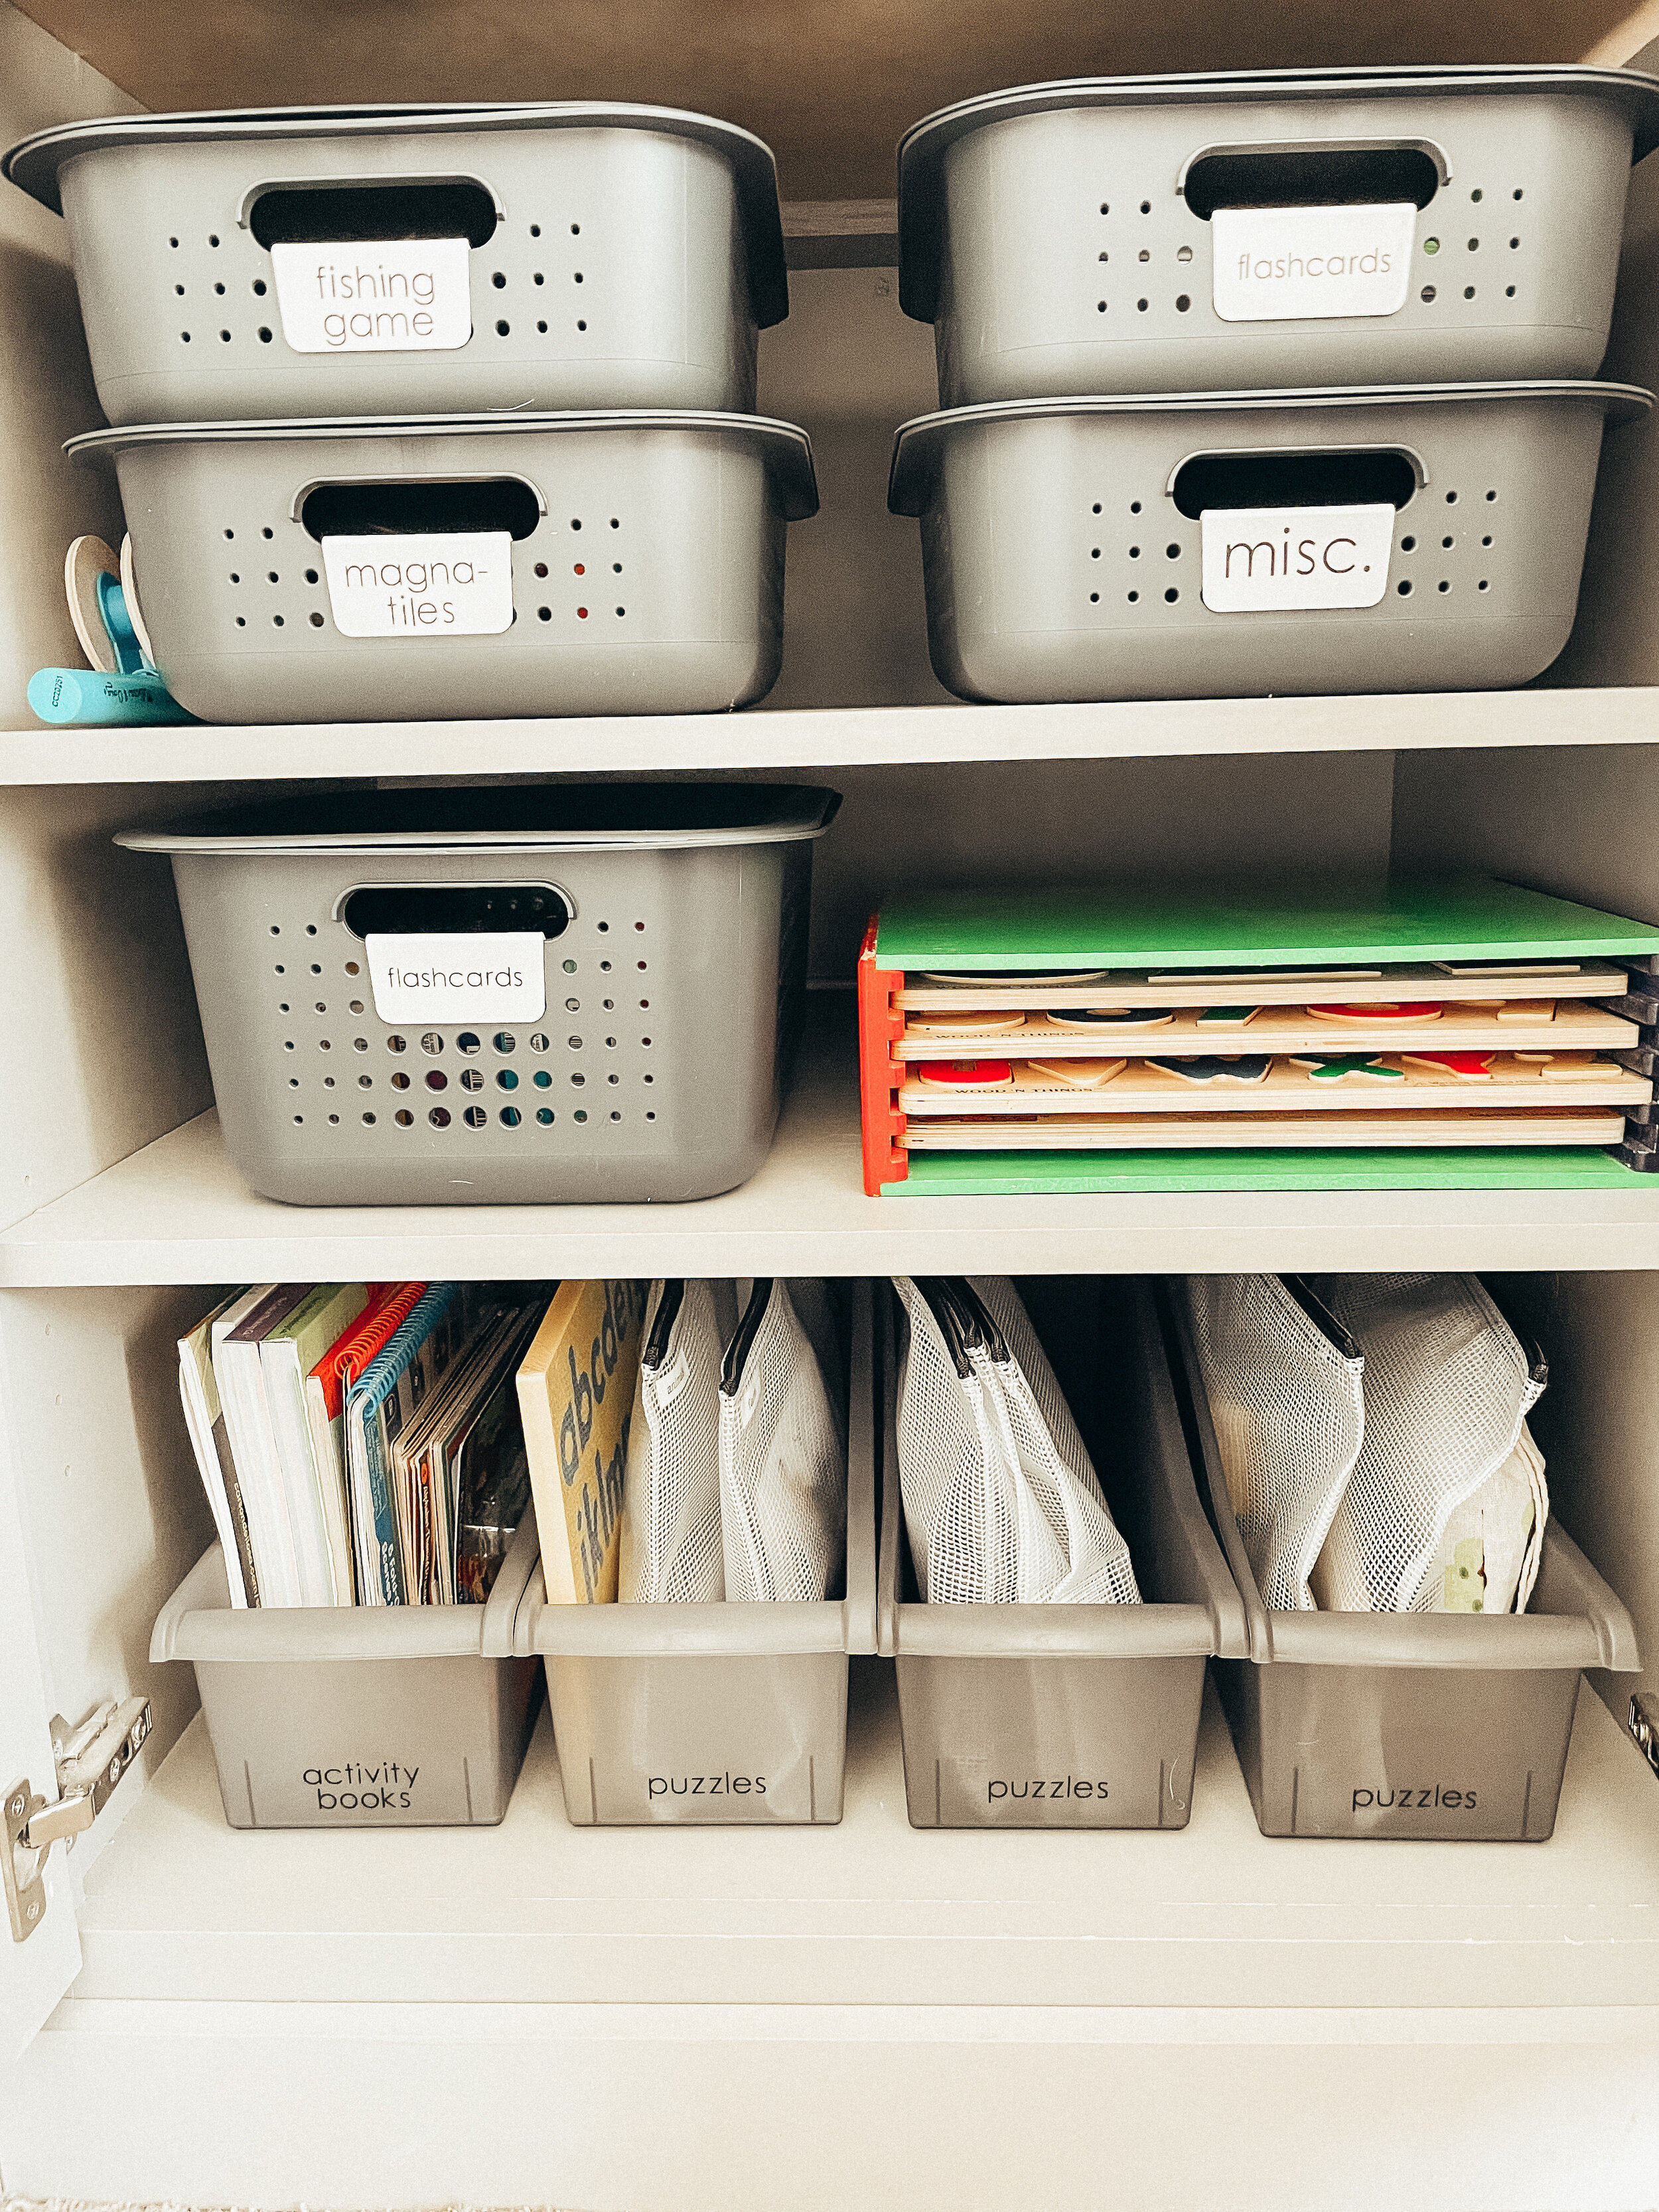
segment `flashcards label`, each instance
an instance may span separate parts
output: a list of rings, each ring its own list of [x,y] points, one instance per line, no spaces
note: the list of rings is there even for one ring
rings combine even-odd
[[[1407,203],[1348,206],[1215,210],[1212,217],[1212,300],[1217,316],[1230,322],[1393,315],[1406,303],[1417,207]]]
[[[545,1010],[543,936],[538,933],[432,933],[369,934],[364,940],[374,1008],[380,1019],[391,1024],[522,1022],[539,1018]]]
[[[343,635],[359,637],[405,637],[500,634],[510,628],[514,617],[510,533],[505,531],[372,536],[330,536],[322,540],[324,564],[333,619]]]
[[[1203,603],[1210,611],[1224,613],[1270,610],[1359,608],[1377,605],[1387,588],[1395,509],[1387,502],[1376,505],[1204,510],[1201,515]]]
[[[470,242],[461,237],[348,243],[275,243],[270,249],[283,337],[293,349],[307,353],[455,349],[469,343],[472,329],[470,298]]]

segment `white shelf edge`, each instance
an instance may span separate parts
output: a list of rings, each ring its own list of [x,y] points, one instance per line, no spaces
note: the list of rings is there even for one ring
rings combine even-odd
[[[845,994],[814,994],[806,1050],[770,1155],[750,1182],[720,1196],[686,1204],[302,1207],[257,1197],[230,1166],[213,1113],[185,1123],[0,1233],[0,1289],[270,1279],[444,1279],[629,1275],[1134,1273],[1376,1268],[1644,1270],[1659,1267],[1659,1178],[1631,1174],[1628,1188],[1490,1191],[1276,1192],[869,1199],[862,1193],[852,1010]]]
[[[1295,753],[1640,744],[1659,742],[1659,686],[1009,706],[949,704],[752,710],[732,714],[88,729],[21,728],[0,732],[0,787],[502,775],[617,774],[829,769],[839,766]]]

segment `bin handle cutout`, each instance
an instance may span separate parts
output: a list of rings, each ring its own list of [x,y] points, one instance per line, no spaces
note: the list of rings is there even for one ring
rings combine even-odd
[[[506,884],[469,883],[441,884],[370,884],[356,886],[340,894],[331,916],[361,940],[370,935],[482,934],[539,932],[546,939],[562,935],[575,915],[575,902],[564,890],[548,883]]]
[[[1177,177],[1176,190],[1195,216],[1207,222],[1215,209],[1381,204],[1409,201],[1422,210],[1450,179],[1450,166],[1443,148],[1426,139],[1285,142],[1206,146],[1190,155]]]
[[[1237,451],[1199,451],[1188,454],[1172,469],[1164,489],[1182,514],[1195,520],[1206,509],[1393,504],[1402,509],[1429,479],[1422,460],[1413,449],[1398,447],[1258,449]]]
[[[507,531],[515,541],[531,538],[548,510],[542,493],[530,480],[515,475],[437,477],[313,479],[297,488],[289,513],[318,543],[327,536],[404,535]]]
[[[475,249],[487,242],[505,216],[505,207],[494,189],[475,175],[426,176],[266,180],[247,189],[236,219],[266,249],[277,243],[365,243],[465,235]]]

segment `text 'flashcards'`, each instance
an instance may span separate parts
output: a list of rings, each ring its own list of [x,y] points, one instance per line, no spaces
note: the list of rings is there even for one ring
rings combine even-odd
[[[1377,605],[1387,588],[1395,509],[1389,502],[1364,505],[1206,509],[1201,514],[1202,603],[1212,611],[1226,613],[1281,610],[1363,608]]]
[[[513,622],[511,533],[503,531],[326,537],[322,541],[325,572],[334,622],[342,635],[356,637],[407,637],[501,634]]]
[[[276,242],[270,251],[283,337],[292,349],[307,353],[456,349],[467,344],[471,335],[469,240],[463,238],[380,240],[360,243]]]
[[[1416,213],[1413,203],[1319,207],[1217,209],[1212,212],[1212,300],[1218,317],[1231,321],[1385,316],[1396,313],[1407,301]]]
[[[539,1018],[545,1011],[544,939],[539,932],[368,934],[364,940],[375,1012],[381,1020],[391,1024],[522,1022]]]

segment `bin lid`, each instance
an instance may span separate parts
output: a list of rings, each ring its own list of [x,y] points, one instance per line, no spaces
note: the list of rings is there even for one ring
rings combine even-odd
[[[115,148],[223,142],[425,135],[460,131],[484,132],[523,128],[637,129],[695,140],[720,152],[732,165],[744,231],[750,295],[758,326],[769,328],[788,315],[786,258],[774,157],[765,142],[738,125],[696,112],[642,104],[572,100],[552,102],[319,106],[189,112],[92,118],[37,132],[13,145],[0,160],[0,172],[54,212],[62,214],[58,174],[64,161]]]
[[[113,842],[129,850],[181,854],[283,855],[680,849],[815,840],[829,828],[841,804],[840,794],[825,788],[787,784],[711,783],[544,785],[313,794],[118,834]]]
[[[1283,412],[1522,400],[1595,404],[1613,425],[1644,416],[1654,404],[1654,394],[1638,386],[1583,380],[1342,386],[1112,396],[1067,397],[978,403],[911,419],[896,431],[888,492],[888,508],[894,514],[919,517],[927,507],[942,447],[952,431],[974,425],[1087,416]],[[95,433],[106,440],[122,434]]]
[[[720,434],[747,440],[760,447],[784,520],[799,522],[817,514],[819,502],[810,438],[799,427],[773,418],[713,410],[631,409],[549,411],[503,410],[478,414],[315,418],[132,425],[82,434],[66,441],[63,450],[70,459],[108,468],[119,453],[140,445],[250,442],[314,442],[331,439],[410,441],[416,438],[618,431]]]
[[[1413,98],[1573,93],[1613,100],[1628,113],[1633,131],[1632,159],[1640,160],[1659,143],[1659,79],[1638,70],[1546,63],[1494,67],[1478,64],[1389,65],[1355,70],[1322,68],[1210,72],[1166,76],[1082,77],[1003,89],[947,106],[911,126],[898,149],[898,215],[901,306],[908,316],[930,323],[937,315],[943,233],[945,155],[951,143],[988,125],[1037,113],[1097,107],[1255,104],[1327,99],[1347,101],[1406,94]]]

